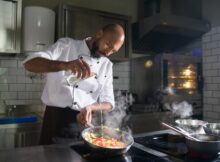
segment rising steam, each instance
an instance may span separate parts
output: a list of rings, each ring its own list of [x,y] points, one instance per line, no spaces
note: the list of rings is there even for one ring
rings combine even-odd
[[[189,117],[193,114],[192,109],[193,111],[192,105],[185,101],[183,101],[179,103],[175,102],[174,101],[171,105],[167,103],[164,105],[166,109],[171,111],[174,115],[181,118],[185,118]]]
[[[129,119],[129,115],[128,117],[126,111],[127,110],[129,106],[133,103],[134,100],[131,94],[127,92],[117,91],[115,91],[115,109],[113,111],[104,113],[103,124],[107,126],[115,128],[126,129],[127,131],[130,129],[128,129],[126,121]]]

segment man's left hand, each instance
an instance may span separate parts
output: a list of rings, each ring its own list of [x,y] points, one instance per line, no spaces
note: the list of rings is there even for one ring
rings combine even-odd
[[[82,125],[87,126],[85,125],[90,125],[91,124],[92,116],[92,108],[91,110],[90,106],[86,106],[88,107],[83,108],[77,116],[77,122]]]

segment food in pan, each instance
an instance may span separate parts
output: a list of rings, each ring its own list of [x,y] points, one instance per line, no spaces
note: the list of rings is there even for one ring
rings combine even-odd
[[[89,132],[86,132],[84,136],[86,140],[90,143],[100,147],[107,148],[122,148],[126,147],[126,144],[123,142],[115,138],[110,137],[106,136],[98,136],[97,134]]]

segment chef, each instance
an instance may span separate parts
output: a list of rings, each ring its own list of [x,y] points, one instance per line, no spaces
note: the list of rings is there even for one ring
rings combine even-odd
[[[42,145],[54,143],[54,137],[68,137],[64,130],[73,123],[77,123],[81,125],[90,125],[92,118],[92,112],[101,110],[110,111],[114,108],[113,79],[112,72],[112,62],[107,57],[118,51],[123,44],[125,37],[123,28],[118,24],[109,24],[97,31],[93,37],[90,37],[83,40],[77,40],[70,38],[61,38],[47,50],[33,53],[26,58],[23,63],[26,70],[36,73],[46,73],[46,81],[41,98],[42,101],[46,106],[40,142]]]

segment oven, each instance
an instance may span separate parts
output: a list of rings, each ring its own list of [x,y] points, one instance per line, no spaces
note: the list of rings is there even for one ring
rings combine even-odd
[[[167,103],[186,101],[192,105],[194,109],[194,114],[202,115],[202,90],[203,86],[201,57],[197,56],[187,55],[183,55],[163,53],[164,54],[158,54],[154,56],[147,56],[131,59],[131,90],[136,96],[136,101],[133,106],[133,110],[138,109],[145,109],[142,111],[164,111],[164,104]]]

